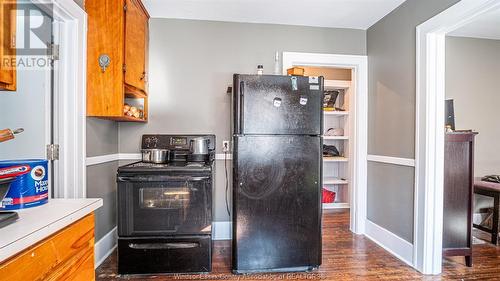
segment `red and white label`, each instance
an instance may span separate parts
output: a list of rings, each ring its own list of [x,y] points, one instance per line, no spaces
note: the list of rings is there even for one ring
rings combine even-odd
[[[15,177],[17,176],[26,174],[30,172],[31,168],[29,165],[18,165],[20,166],[15,166],[4,168],[0,168],[0,179],[4,178]]]

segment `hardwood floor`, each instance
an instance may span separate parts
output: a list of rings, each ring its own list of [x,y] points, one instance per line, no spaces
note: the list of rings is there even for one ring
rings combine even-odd
[[[500,248],[488,243],[475,245],[473,252],[474,264],[472,268],[465,267],[463,258],[445,258],[443,262],[443,273],[438,276],[424,276],[394,257],[366,237],[353,234],[349,230],[349,211],[333,211],[324,212],[323,223],[323,264],[317,271],[309,273],[245,275],[232,275],[230,271],[230,260],[231,250],[229,241],[215,241],[213,259],[213,272],[209,274],[197,275],[132,276],[120,276],[116,274],[116,251],[96,270],[96,280],[100,281],[123,280],[156,280],[160,281],[169,280],[427,280],[500,280]]]

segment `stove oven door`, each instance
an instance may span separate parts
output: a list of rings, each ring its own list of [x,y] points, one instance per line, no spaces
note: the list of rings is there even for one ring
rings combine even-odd
[[[118,175],[118,233],[120,237],[165,235],[194,234],[211,234],[211,223],[212,219],[211,206],[211,192],[212,180],[210,175],[190,176],[128,175]]]

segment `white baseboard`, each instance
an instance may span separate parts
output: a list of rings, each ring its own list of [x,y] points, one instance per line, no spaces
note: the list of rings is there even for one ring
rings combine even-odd
[[[95,259],[95,268],[102,264],[103,261],[114,251],[117,246],[116,244],[117,242],[117,228],[115,227],[103,237],[98,241],[95,244],[94,261]]]
[[[410,243],[384,228],[374,223],[369,220],[366,220],[366,229],[365,236],[380,246],[393,255],[407,264],[413,267],[413,245]]]
[[[212,222],[213,230],[212,240],[231,240],[232,238],[232,222],[228,221],[224,221],[226,222]]]

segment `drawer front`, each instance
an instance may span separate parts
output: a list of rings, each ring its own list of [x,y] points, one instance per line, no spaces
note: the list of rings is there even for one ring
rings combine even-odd
[[[84,281],[94,280],[95,276],[94,271],[94,215],[92,214],[85,217],[32,247],[0,264],[0,280],[29,280],[80,280]]]
[[[172,238],[140,238],[136,239],[120,238],[118,242],[118,274],[143,274],[166,273],[186,273],[211,272],[211,236],[207,235],[205,236],[183,236]]]

